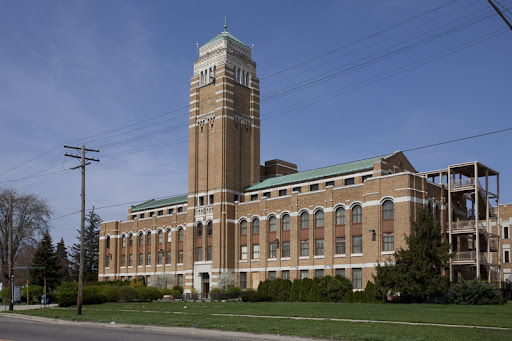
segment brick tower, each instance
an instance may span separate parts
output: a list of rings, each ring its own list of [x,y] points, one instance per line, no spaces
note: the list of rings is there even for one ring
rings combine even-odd
[[[251,58],[251,48],[230,34],[225,23],[224,31],[199,48],[199,57],[194,64],[194,73],[191,79],[189,131],[189,176],[187,228],[186,248],[195,252],[187,252],[191,259],[186,259],[194,268],[193,284],[197,288],[201,287],[203,292],[208,290],[207,284],[216,285],[216,278],[219,272],[225,269],[233,269],[235,265],[235,219],[234,202],[238,200],[244,188],[260,180],[260,150],[259,81],[256,76],[256,64]]]

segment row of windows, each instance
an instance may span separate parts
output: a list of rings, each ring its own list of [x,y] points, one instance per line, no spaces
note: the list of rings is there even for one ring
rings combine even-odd
[[[352,283],[354,289],[362,289],[362,268],[352,268]],[[240,288],[245,289],[247,288],[247,272],[240,272]],[[324,269],[315,269],[314,272],[314,277],[319,278],[324,277]],[[281,278],[290,280],[290,270],[281,270]],[[309,270],[300,270],[299,277],[300,275],[300,279],[304,279],[309,278]],[[277,271],[268,271],[268,279],[273,280],[277,278]],[[345,277],[346,274],[345,269],[335,269],[335,276],[339,275]]]
[[[235,67],[234,68],[234,80],[235,82],[243,85],[248,87],[249,85],[250,73],[247,71],[239,69],[241,68]]]
[[[390,199],[383,202],[382,219],[394,219],[394,203]],[[362,206],[358,204],[352,207],[352,223],[356,224],[358,223],[362,223]],[[336,221],[336,225],[345,225],[345,208],[340,207],[335,211]],[[318,210],[314,215],[314,219],[315,227],[324,227],[324,210]],[[309,212],[303,212],[300,216],[300,228],[309,228]],[[282,230],[290,230],[290,214],[286,214],[281,217],[281,222]],[[269,225],[269,231],[273,232],[277,230],[277,218],[273,216],[268,217]],[[253,234],[259,233],[259,219],[256,218],[251,221]],[[240,231],[241,235],[247,235],[247,221],[243,219],[240,223]]]
[[[345,178],[343,184],[346,186],[355,184],[355,178]],[[309,185],[309,191],[311,192],[319,190],[319,183]],[[277,192],[279,197],[288,195],[288,189],[281,189]],[[302,191],[302,186],[292,187],[292,192],[296,192],[301,193]],[[335,186],[335,180],[325,181],[325,186]],[[268,192],[263,192],[262,196],[268,198],[272,198],[271,191],[266,191]],[[252,201],[258,200],[258,194],[251,194],[250,199]],[[363,183],[367,179],[372,177],[372,175],[366,175],[361,177]]]
[[[167,264],[165,265],[170,265],[172,260],[172,255],[171,251],[161,251],[157,253],[157,264],[160,265]],[[143,253],[139,253],[137,266],[150,266],[152,261],[152,254],[147,252],[145,258]],[[128,255],[120,255],[120,267],[130,266],[129,267],[133,266],[133,253]],[[183,264],[184,251],[180,249],[177,254],[177,264]],[[106,256],[105,261],[105,267],[110,267],[110,263],[111,261],[110,256]]]
[[[124,235],[121,236],[121,246],[124,247],[129,246],[133,246],[133,240],[134,234],[129,234],[128,236]],[[151,231],[145,232],[146,245],[151,245],[152,241],[152,236]],[[138,245],[143,247],[144,243],[144,233],[140,232],[137,236],[138,236]],[[163,243],[164,237],[164,232],[160,229],[157,234],[158,243]],[[184,230],[180,227],[177,232],[178,234],[178,241],[184,241]],[[108,235],[105,240],[106,244],[106,248],[109,249],[111,245],[111,239]],[[170,231],[167,231],[167,242],[172,242],[172,235]],[[209,233],[212,233],[211,222],[209,224]]]
[[[284,241],[280,243],[274,241],[269,243],[268,254],[269,259],[277,258],[278,245],[280,245],[280,257],[285,258],[290,257],[290,241]],[[394,233],[383,233],[383,251],[394,251]],[[352,254],[363,254],[363,241],[362,236],[352,236]],[[346,255],[346,237],[336,237],[335,242],[335,255]],[[320,239],[315,239],[314,246],[314,256],[324,256],[324,238]],[[300,240],[300,257],[308,257],[310,254],[310,245],[309,240]],[[260,259],[260,244],[252,244],[252,259]],[[241,245],[240,250],[240,260],[248,260],[248,245]]]
[[[156,211],[157,216],[162,216],[164,215],[164,211],[167,211],[167,215],[168,213],[169,215],[174,213],[174,208],[170,208],[166,210],[160,210]],[[132,214],[132,220],[136,219],[137,218],[142,219],[146,218],[146,213],[144,212],[137,214]],[[184,210],[185,209],[181,206],[177,208],[177,212],[181,214]],[[149,217],[153,217],[155,215],[155,211],[151,211],[150,213],[149,211]]]
[[[216,76],[216,66],[213,66],[213,68],[211,67],[208,69],[206,69],[200,73],[200,86],[206,85],[211,83],[215,82]]]

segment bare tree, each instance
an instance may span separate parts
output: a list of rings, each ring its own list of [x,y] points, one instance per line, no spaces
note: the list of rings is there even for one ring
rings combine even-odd
[[[13,216],[13,240],[12,251],[15,259],[21,249],[36,246],[40,238],[44,232],[48,231],[49,227],[48,222],[51,215],[51,210],[47,201],[33,194],[20,194],[11,189],[0,189],[0,262],[2,270],[1,281],[6,284],[6,277],[8,273],[8,265],[9,205],[9,197],[12,196]]]

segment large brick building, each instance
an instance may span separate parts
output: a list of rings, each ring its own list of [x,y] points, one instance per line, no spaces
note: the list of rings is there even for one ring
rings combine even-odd
[[[200,47],[190,84],[189,152],[189,178],[188,195],[149,201],[130,207],[127,220],[106,222],[101,225],[99,280],[129,279],[144,275],[149,282],[157,274],[173,274],[188,292],[193,287],[204,294],[217,285],[218,275],[224,271],[234,271],[242,288],[256,287],[261,280],[278,277],[291,279],[340,274],[352,279],[355,288],[364,288],[366,281],[371,279],[376,263],[385,261],[399,247],[405,247],[404,236],[411,233],[412,223],[420,209],[429,209],[452,242],[453,250],[470,252],[461,264],[454,261],[451,273],[454,281],[463,276],[473,276],[476,271],[482,277],[491,278],[491,263],[481,266],[479,243],[468,244],[468,238],[450,233],[451,222],[468,219],[468,193],[446,188],[461,189],[453,174],[446,170],[419,174],[400,150],[383,157],[362,160],[300,172],[295,164],[274,159],[260,166],[260,94],[255,62],[251,58],[251,48],[225,31]],[[477,178],[487,175],[487,180],[497,173],[476,162]],[[484,217],[491,206],[481,200],[477,206],[477,217]],[[459,179],[472,178],[468,172],[459,171]],[[482,195],[477,183],[475,193]]]

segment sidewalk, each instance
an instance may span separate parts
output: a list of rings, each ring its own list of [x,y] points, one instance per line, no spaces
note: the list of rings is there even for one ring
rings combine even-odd
[[[27,304],[15,304],[13,308],[14,311],[26,310],[39,309],[43,308],[43,306],[39,304],[25,305]],[[58,304],[54,303],[53,304],[49,304],[45,306],[48,308],[54,308],[58,306]],[[8,305],[4,305],[1,310],[2,311],[8,311],[9,309]]]

